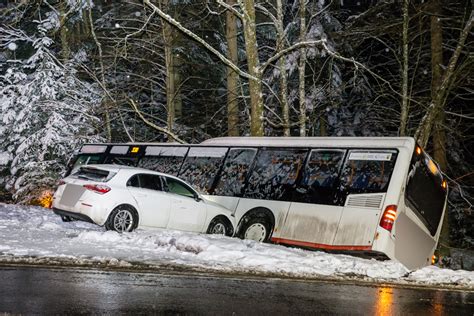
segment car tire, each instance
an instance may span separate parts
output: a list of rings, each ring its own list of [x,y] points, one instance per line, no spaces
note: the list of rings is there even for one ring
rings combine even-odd
[[[253,217],[243,219],[239,233],[239,237],[242,239],[246,239],[253,240],[259,242],[268,242],[272,232],[272,226],[270,222],[264,217],[256,216],[251,216]]]
[[[113,230],[120,233],[133,231],[138,225],[138,215],[136,211],[132,206],[126,205],[120,205],[115,208],[110,214],[105,224],[105,228],[108,230]]]
[[[216,217],[211,221],[207,230],[207,234],[214,234],[228,236],[232,236],[233,230],[229,222],[223,217]]]

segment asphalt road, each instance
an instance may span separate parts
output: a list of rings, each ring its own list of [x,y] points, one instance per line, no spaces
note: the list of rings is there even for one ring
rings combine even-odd
[[[221,315],[286,315],[309,314],[412,315],[474,315],[474,292],[466,292],[426,289],[417,289],[335,283],[313,281],[309,282],[279,279],[208,276],[195,274],[145,273],[74,269],[70,268],[52,269],[33,267],[0,267],[0,313],[29,314],[113,314],[119,313],[185,315],[192,314]]]

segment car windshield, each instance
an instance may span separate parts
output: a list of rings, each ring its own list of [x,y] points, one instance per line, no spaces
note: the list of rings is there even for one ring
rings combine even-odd
[[[114,177],[116,173],[107,171],[107,170],[100,169],[88,167],[81,167],[80,169],[73,174],[73,176],[82,179],[86,180],[90,180],[100,182],[106,182],[113,178]]]

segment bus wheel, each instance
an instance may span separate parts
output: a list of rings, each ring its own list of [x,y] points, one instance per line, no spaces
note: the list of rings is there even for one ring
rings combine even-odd
[[[109,216],[105,224],[105,228],[108,230],[114,230],[120,233],[133,231],[138,225],[138,216],[136,210],[132,206],[126,205],[120,205],[113,210]]]
[[[240,238],[252,240],[259,242],[267,242],[270,236],[272,228],[271,229],[271,224],[267,221],[265,217],[253,217],[246,221],[242,225],[239,236]]]

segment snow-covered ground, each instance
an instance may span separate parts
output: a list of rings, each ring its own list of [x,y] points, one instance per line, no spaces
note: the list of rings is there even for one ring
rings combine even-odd
[[[337,255],[314,251],[310,251],[220,236],[163,230],[137,230],[131,233],[123,234],[108,231],[95,225],[78,221],[65,223],[49,209],[0,204],[0,262],[20,262],[86,265],[95,265],[130,268],[137,267],[155,268],[164,267],[182,268],[206,271],[232,273],[267,274],[275,276],[284,276],[310,278],[354,278],[378,282],[385,282],[447,285],[474,288],[474,272],[458,270],[441,269],[433,266],[409,272],[402,264],[391,261],[382,261],[370,260],[344,255]]]

